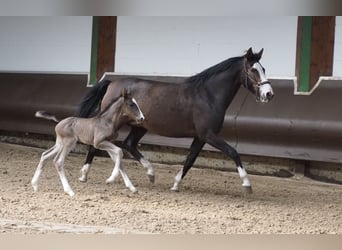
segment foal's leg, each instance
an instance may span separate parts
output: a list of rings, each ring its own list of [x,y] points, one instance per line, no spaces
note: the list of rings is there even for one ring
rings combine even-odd
[[[250,193],[252,192],[252,188],[246,171],[241,162],[240,157],[236,150],[225,142],[223,139],[218,137],[218,136],[211,132],[209,132],[206,138],[206,142],[212,146],[220,150],[226,154],[233,159],[236,164],[239,175],[243,182],[242,185],[245,188],[246,192]]]
[[[136,192],[136,188],[134,186],[131,182],[123,167],[121,165],[121,160],[123,156],[122,150],[118,147],[108,141],[103,141],[95,144],[96,148],[103,150],[106,150],[115,164],[111,175],[106,181],[107,184],[112,183],[114,182],[117,176],[118,176],[120,172],[122,176],[126,186],[128,188],[133,192]]]
[[[47,160],[53,157],[57,154],[60,149],[60,143],[59,145],[58,140],[57,138],[56,143],[54,146],[47,150],[42,153],[40,161],[37,167],[33,177],[31,181],[31,183],[35,192],[38,191],[38,184],[41,173],[43,168],[46,164]]]
[[[152,164],[146,159],[144,157],[139,151],[137,148],[138,143],[142,137],[146,134],[147,130],[145,128],[137,127],[132,127],[130,132],[126,139],[123,142],[121,146],[125,149],[138,161],[146,168],[147,168],[147,174],[149,179],[151,183],[154,183],[155,179],[154,170]]]
[[[65,174],[64,169],[64,165],[65,159],[66,157],[75,146],[77,141],[73,138],[66,138],[68,139],[63,139],[63,143],[62,150],[57,155],[54,160],[54,163],[58,173],[64,190],[68,195],[73,196],[75,194],[70,186]]]
[[[187,173],[188,171],[193,165],[199,153],[203,147],[205,143],[205,142],[196,137],[195,137],[192,143],[190,148],[190,152],[187,157],[183,167],[178,173],[175,177],[175,181],[173,187],[170,189],[173,191],[179,191],[179,185],[181,181]]]
[[[81,177],[79,179],[80,182],[85,182],[87,181],[87,177],[91,167],[92,162],[98,149],[95,148],[91,145],[90,145],[88,150],[88,154],[87,155],[86,160],[81,170]]]

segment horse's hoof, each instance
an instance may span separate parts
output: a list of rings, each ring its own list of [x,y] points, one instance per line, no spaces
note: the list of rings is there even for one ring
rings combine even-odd
[[[179,192],[179,190],[180,189],[176,188],[173,187],[169,189],[173,192]]]
[[[246,194],[252,194],[253,193],[252,188],[251,186],[244,186],[244,190]]]
[[[87,178],[83,177],[81,177],[80,176],[79,181],[83,183],[87,182]]]
[[[38,185],[32,185],[34,192],[37,192],[38,190]]]
[[[156,182],[155,181],[155,176],[153,175],[148,175],[149,181],[152,183]]]
[[[67,194],[71,197],[73,197],[75,194],[72,190],[70,191],[66,191]]]
[[[114,183],[115,180],[111,179],[107,179],[106,182],[106,184],[110,184]]]

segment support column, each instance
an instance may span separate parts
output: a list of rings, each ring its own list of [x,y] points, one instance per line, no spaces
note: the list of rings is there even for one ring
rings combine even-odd
[[[90,77],[90,84],[96,84],[102,76],[104,72],[109,71],[114,71],[116,40],[116,33],[117,17],[113,16],[102,16],[100,17],[93,17],[92,40],[91,56]]]
[[[333,57],[335,33],[335,17],[323,16],[324,17],[318,16],[306,16],[304,17],[298,17],[297,40],[296,70],[296,74],[298,83],[298,90],[304,92],[308,92],[317,82],[320,76],[331,76],[333,69]]]

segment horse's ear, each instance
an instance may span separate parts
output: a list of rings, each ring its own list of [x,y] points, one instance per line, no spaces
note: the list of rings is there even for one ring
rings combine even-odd
[[[247,50],[246,55],[246,57],[248,61],[252,61],[254,57],[254,55],[251,47]]]
[[[258,54],[257,52],[256,58],[257,56],[257,61],[259,61],[261,59],[263,52],[264,49],[262,48],[259,52]]]

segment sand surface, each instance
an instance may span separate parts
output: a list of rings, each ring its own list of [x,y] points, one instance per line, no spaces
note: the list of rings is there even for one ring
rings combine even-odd
[[[155,184],[150,184],[146,175],[146,170],[137,162],[125,159],[123,163],[138,193],[133,194],[125,187],[121,177],[113,184],[107,185],[105,181],[112,171],[113,164],[109,158],[101,157],[96,158],[87,183],[80,183],[78,179],[85,156],[78,154],[69,154],[65,167],[69,182],[76,194],[73,198],[64,193],[56,171],[52,163],[48,163],[41,176],[38,193],[34,193],[30,182],[43,149],[0,143],[0,233],[26,233],[35,234],[58,233],[186,233],[218,234],[237,233],[342,233],[342,186],[318,182],[308,179],[267,177],[250,175],[254,193],[250,195],[245,195],[238,174],[208,169],[191,169],[181,185],[180,192],[176,193],[169,190],[173,183],[173,179],[181,166],[154,164],[156,175]]]

